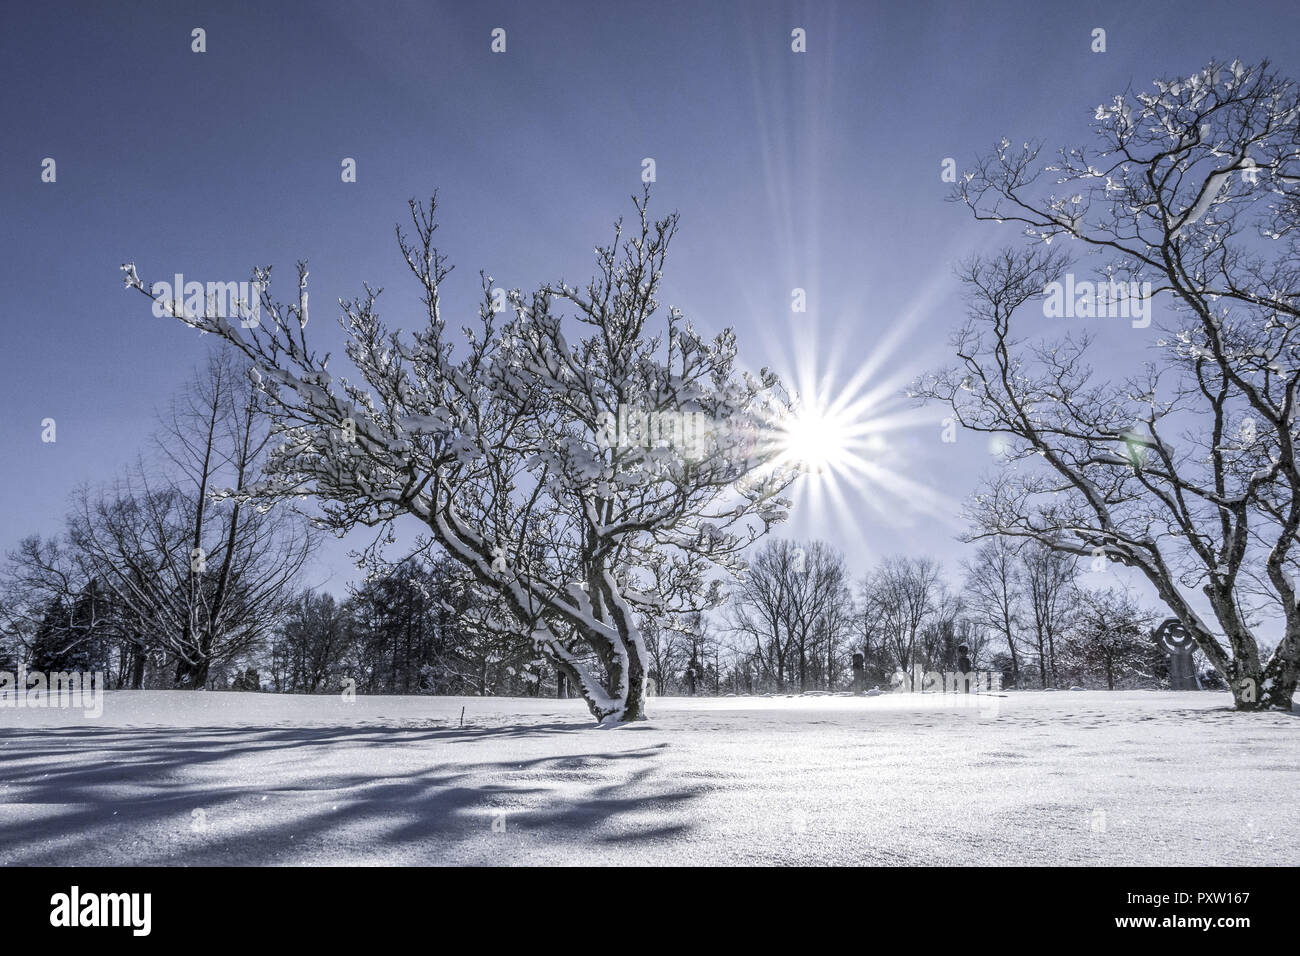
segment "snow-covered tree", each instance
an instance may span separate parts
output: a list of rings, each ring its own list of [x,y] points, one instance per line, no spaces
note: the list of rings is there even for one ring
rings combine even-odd
[[[378,290],[342,304],[348,356],[365,385],[333,380],[328,358],[308,348],[307,271],[299,264],[297,301],[283,306],[269,296],[270,268],[254,270],[261,301],[260,325],[249,329],[195,302],[170,309],[183,323],[225,339],[249,358],[279,440],[269,478],[230,491],[237,498],[264,502],[313,496],[322,506],[321,522],[340,534],[359,524],[387,529],[398,517],[422,523],[429,538],[493,589],[537,648],[580,691],[597,719],[642,719],[647,656],[637,625],[638,614],[716,600],[718,590],[704,579],[708,568],[741,568],[743,548],[787,514],[782,492],[794,475],[775,466],[779,452],[766,438],[770,425],[790,412],[790,404],[774,374],[737,372],[735,335],[728,329],[706,341],[675,308],[659,309],[662,270],[679,218],[650,219],[645,195],[636,200],[637,223],[627,236],[619,220],[611,244],[596,248],[597,276],[580,289],[561,282],[501,297],[485,274],[478,318],[455,335],[443,314],[440,287],[452,267],[434,244],[436,200],[411,204],[414,238],[397,231],[400,249],[423,294],[422,323],[408,337],[388,330],[378,312]],[[132,265],[126,265],[126,286],[149,292]]]
[[[1111,589],[1099,590],[1079,589],[1075,597],[1075,613],[1071,629],[1064,642],[1063,655],[1065,665],[1072,673],[1071,679],[1080,682],[1104,680],[1108,688],[1150,685],[1155,682],[1163,664],[1164,654],[1152,639],[1153,614],[1128,594]]]
[[[1238,708],[1290,707],[1300,671],[1300,586],[1297,582],[1300,481],[1295,410],[1300,380],[1300,108],[1295,85],[1267,67],[1233,62],[1118,96],[1095,110],[1095,145],[1061,150],[1050,164],[1039,163],[1040,145],[1003,142],[959,180],[954,199],[968,205],[977,219],[1019,224],[1032,245],[963,267],[973,315],[953,339],[959,364],[920,382],[920,395],[949,404],[964,427],[1006,436],[1010,462],[977,497],[972,508],[976,534],[1032,538],[1060,551],[1117,561],[1141,572],[1231,686]],[[1049,342],[1024,340],[1025,323],[1043,323],[1040,300],[1049,284],[1063,279],[1075,248],[1098,256],[1102,287],[1124,289],[1118,304],[1140,309],[1144,282],[1172,314],[1145,370],[1121,382],[1094,374],[1086,334]],[[1201,617],[1187,592],[1200,587],[1208,601],[1218,628]],[[1278,636],[1271,654],[1260,650],[1266,627]]]

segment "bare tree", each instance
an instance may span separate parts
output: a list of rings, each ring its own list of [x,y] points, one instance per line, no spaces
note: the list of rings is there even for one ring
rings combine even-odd
[[[132,632],[149,645],[161,647],[175,664],[175,687],[193,689],[205,688],[211,665],[238,657],[270,632],[290,596],[292,583],[311,550],[311,536],[301,520],[283,508],[268,512],[240,501],[213,500],[218,481],[232,480],[239,484],[258,480],[269,435],[254,409],[256,395],[234,355],[217,351],[164,421],[158,442],[170,467],[160,470],[139,461],[129,475],[99,492],[81,489],[69,521],[68,540],[123,609]]]
[[[879,680],[887,680],[896,669],[886,631],[886,623],[874,608],[870,596],[872,584],[872,574],[868,573],[858,582],[857,599],[854,604],[854,642],[864,655],[864,672]]]
[[[272,654],[271,677],[276,690],[296,690],[312,694],[330,686],[329,677],[337,671],[348,641],[351,637],[347,609],[334,600],[333,595],[305,590],[295,596],[282,620]]]
[[[964,267],[973,316],[954,338],[959,365],[920,382],[919,395],[948,403],[964,427],[1008,436],[1013,467],[1002,470],[972,504],[975,534],[1030,538],[1067,553],[1103,555],[1140,571],[1230,685],[1238,708],[1290,707],[1300,671],[1300,605],[1296,545],[1300,524],[1300,478],[1295,411],[1300,379],[1300,107],[1294,84],[1267,67],[1234,63],[1155,83],[1152,91],[1125,92],[1095,110],[1095,145],[1061,150],[1050,164],[1039,163],[1040,145],[1003,142],[963,177],[954,195],[979,218],[1018,224],[1034,243],[1058,240],[1056,247],[1008,252]],[[1172,308],[1171,326],[1143,371],[1122,382],[1103,381],[1091,370],[1087,335],[1029,345],[1011,332],[1069,266],[1065,245],[1102,255],[1104,283],[1123,282],[1129,308],[1142,306],[1142,282]],[[1252,614],[1274,625],[1281,638],[1266,656]],[[1187,591],[1197,587],[1207,599],[1219,632],[1200,615]]]
[[[818,677],[824,684],[834,679],[836,649],[844,643],[853,625],[848,571],[842,554],[823,541],[798,542],[778,540],[769,542],[751,562],[730,603],[728,622],[731,632],[750,642],[762,681],[780,691],[796,681],[800,690],[810,690]]]
[[[958,635],[966,631],[965,609],[961,595],[950,590],[943,581],[939,580],[934,587],[930,613],[921,629],[920,652],[918,657],[927,670],[950,670],[955,667],[958,658],[957,647],[962,642]]]
[[[826,589],[821,612],[817,620],[818,634],[818,668],[821,672],[822,684],[826,690],[833,690],[839,685],[840,675],[846,672],[848,661],[857,632],[858,616],[851,589],[849,572],[842,556],[836,552],[839,559],[834,578],[834,586]]]
[[[328,355],[318,356],[307,346],[307,271],[300,263],[296,303],[281,305],[269,297],[269,268],[254,271],[262,305],[258,328],[244,330],[221,315],[173,309],[184,323],[227,340],[255,365],[262,397],[282,442],[273,456],[273,475],[232,490],[235,499],[267,501],[311,495],[323,503],[323,523],[340,532],[360,524],[385,528],[402,515],[419,522],[438,545],[495,591],[535,645],[582,694],[596,718],[642,719],[646,656],[636,617],[686,595],[664,581],[671,568],[739,570],[744,548],[785,516],[788,503],[779,495],[795,475],[770,466],[778,455],[760,439],[773,419],[791,406],[774,375],[739,375],[732,331],[704,340],[675,308],[659,312],[662,272],[678,218],[649,219],[646,195],[636,200],[637,222],[628,237],[619,221],[611,244],[597,249],[597,276],[583,288],[551,283],[527,297],[517,290],[500,297],[485,274],[477,324],[463,327],[462,357],[441,310],[441,286],[451,268],[434,243],[436,201],[410,205],[415,239],[398,234],[400,249],[420,289],[425,311],[421,327],[406,339],[381,322],[376,289],[343,306],[348,356],[369,388],[332,381]],[[711,438],[703,451],[682,440],[687,424],[702,420],[712,423]],[[126,286],[147,292],[133,265],[126,265]],[[630,441],[622,425],[628,419],[647,425]],[[689,599],[704,604],[717,592],[706,588]],[[497,318],[507,298],[512,319]],[[574,326],[584,338],[568,341]]]
[[[842,554],[823,541],[812,541],[792,546],[792,560],[785,563],[788,575],[786,589],[788,593],[786,630],[796,655],[799,690],[810,690],[811,669],[820,670],[819,661],[828,661],[826,648],[837,640],[846,617],[842,610],[852,601],[848,586],[849,574]]]
[[[121,610],[104,591],[84,557],[59,537],[45,539],[30,535],[8,554],[0,581],[0,632],[15,657],[42,668],[41,661],[95,660],[97,666],[104,663],[98,651],[88,652],[89,645],[126,637]]]
[[[1020,587],[1019,560],[1020,543],[1005,537],[995,537],[980,544],[973,558],[963,563],[966,574],[964,589],[967,611],[975,623],[990,630],[1001,638],[1008,650],[1011,663],[1011,685],[1017,686],[1020,678],[1020,660],[1017,631],[1021,620],[1023,595]]]
[[[660,696],[668,693],[676,672],[682,664],[683,633],[664,618],[651,614],[643,617],[641,623],[642,634],[649,660],[649,675],[654,681],[655,692]]]
[[[896,556],[885,559],[866,579],[863,589],[863,612],[873,620],[880,631],[884,645],[899,671],[910,672],[917,659],[917,642],[924,625],[938,607],[942,588],[939,565],[931,559]]]
[[[1073,600],[1076,594],[1077,566],[1074,556],[1034,543],[1022,550],[1019,575],[1036,646],[1040,686],[1058,686],[1056,643],[1070,626]]]
[[[791,676],[793,651],[789,624],[793,599],[791,592],[791,580],[794,574],[795,546],[787,540],[773,540],[763,547],[741,576],[728,607],[728,624],[733,633],[751,642],[760,682],[768,684],[778,691],[785,691],[787,679]]]

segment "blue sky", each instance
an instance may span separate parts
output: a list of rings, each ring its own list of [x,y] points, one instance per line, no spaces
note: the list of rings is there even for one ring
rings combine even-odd
[[[0,156],[0,303],[4,318],[0,547],[11,548],[24,533],[58,531],[69,493],[81,482],[108,479],[145,448],[155,414],[204,354],[195,332],[151,315],[146,300],[123,292],[118,264],[134,260],[147,282],[180,272],[200,280],[244,280],[253,264],[272,264],[283,283],[300,257],[312,268],[313,329],[322,348],[338,350],[334,302],[369,283],[385,287],[389,322],[405,326],[419,317],[392,235],[409,199],[440,190],[441,243],[458,267],[446,289],[445,308],[474,314],[479,268],[509,287],[588,276],[592,249],[639,188],[642,158],[656,159],[655,207],[683,214],[663,296],[705,330],[736,326],[744,363],[822,382],[833,395],[866,368],[864,389],[881,396],[881,463],[915,484],[847,486],[839,502],[802,500],[784,534],[823,536],[848,552],[858,569],[886,552],[931,553],[954,565],[964,552],[953,507],[996,462],[983,438],[942,443],[939,409],[917,414],[897,393],[910,375],[945,361],[945,338],[965,312],[950,272],[956,258],[1017,239],[944,202],[943,158],[966,161],[1001,138],[1082,142],[1093,108],[1130,85],[1196,70],[1211,58],[1271,59],[1287,74],[1300,75],[1300,7],[1293,3],[558,3],[208,4],[30,5],[9,8],[1,45]],[[1102,356],[1123,367],[1157,331],[1100,329]],[[313,578],[336,592],[352,574],[339,545],[324,553]],[[807,289],[808,313],[790,312],[791,288]],[[1090,52],[1092,28],[1107,29],[1107,53]],[[790,52],[792,28],[806,29],[808,53]],[[342,158],[356,158],[358,182],[340,182]],[[491,30],[507,30],[507,53],[490,53]],[[190,52],[192,28],[207,30],[207,53]],[[57,160],[57,183],[40,182],[43,158]],[[41,443],[42,419],[57,420],[57,443]]]

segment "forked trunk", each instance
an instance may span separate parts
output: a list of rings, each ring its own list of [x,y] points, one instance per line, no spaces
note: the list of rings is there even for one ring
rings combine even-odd
[[[1296,678],[1274,673],[1280,669],[1274,665],[1264,668],[1260,673],[1246,674],[1231,682],[1235,706],[1239,711],[1283,710],[1288,711],[1292,709],[1292,702],[1297,686]]]

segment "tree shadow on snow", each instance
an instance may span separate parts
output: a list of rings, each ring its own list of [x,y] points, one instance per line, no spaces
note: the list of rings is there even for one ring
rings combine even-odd
[[[590,725],[567,722],[494,727],[412,726],[127,728],[73,727],[6,730],[0,752],[0,865],[235,864],[398,862],[409,864],[517,862],[544,852],[550,862],[581,861],[594,845],[668,840],[690,830],[685,806],[709,788],[670,780],[658,759],[669,745],[637,746],[624,736],[590,735]],[[545,748],[557,746],[578,752],[555,754]]]

